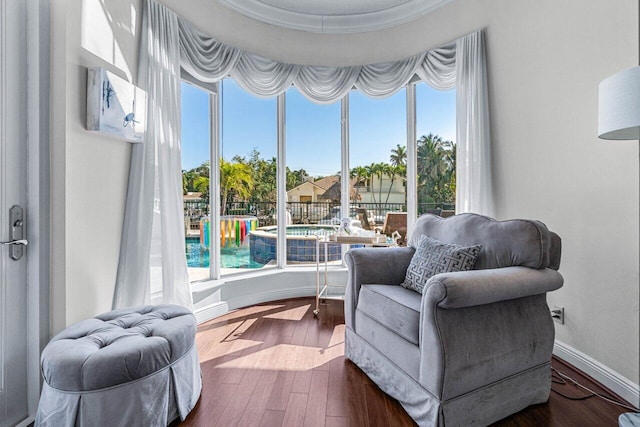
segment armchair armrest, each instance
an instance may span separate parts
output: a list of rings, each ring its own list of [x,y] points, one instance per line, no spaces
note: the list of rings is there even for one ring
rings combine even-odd
[[[357,305],[359,292],[362,284],[388,284],[399,285],[404,281],[407,270],[415,249],[408,247],[400,248],[361,248],[349,250],[345,255],[345,259],[348,269],[348,280],[345,292],[345,322],[347,327],[354,329],[355,321],[355,309]]]
[[[345,261],[349,269],[349,277],[358,287],[362,284],[399,284],[404,281],[407,269],[415,250],[409,247],[403,247],[399,248],[360,248],[349,250],[345,255]]]
[[[430,392],[444,400],[464,394],[478,387],[549,362],[553,346],[554,328],[546,301],[546,293],[560,288],[564,280],[557,271],[549,269],[538,270],[526,267],[508,267],[504,268],[439,274],[428,280],[428,288],[422,296],[420,326],[420,345],[421,357],[420,382]],[[446,366],[447,376],[443,374]]]
[[[549,269],[538,270],[525,267],[507,267],[498,269],[474,270],[462,272],[437,274],[430,279],[427,284],[428,289],[425,297],[440,308],[451,309],[481,305],[545,293],[559,289],[563,284],[563,277],[557,271]]]

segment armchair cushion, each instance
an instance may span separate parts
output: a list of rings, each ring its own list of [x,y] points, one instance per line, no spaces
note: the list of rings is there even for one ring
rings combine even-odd
[[[402,284],[403,287],[413,290],[421,294],[428,280],[433,276],[440,273],[447,273],[472,270],[475,264],[482,247],[481,245],[464,246],[448,243],[444,243],[423,235],[420,238],[418,245],[407,270],[405,280]]]
[[[413,344],[419,345],[419,333],[421,300],[421,296],[412,291],[396,285],[363,285],[360,292],[358,309],[371,318]]]

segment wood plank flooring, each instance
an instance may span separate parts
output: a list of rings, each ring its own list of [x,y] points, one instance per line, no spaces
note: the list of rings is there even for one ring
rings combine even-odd
[[[203,390],[198,404],[183,423],[174,422],[173,426],[296,426],[323,426],[327,427],[358,426],[416,426],[399,403],[385,394],[352,363],[344,358],[344,318],[342,301],[329,300],[322,307],[318,318],[313,318],[314,298],[299,298],[261,304],[236,311],[200,325],[196,339],[203,375]],[[596,398],[578,401],[569,400],[552,391],[549,403],[533,406],[493,425],[502,427],[521,426],[613,426],[617,426],[617,416],[626,410]],[[553,360],[553,366],[599,392],[610,393],[560,360]],[[553,388],[568,395],[581,396],[586,394],[575,386],[554,383]]]

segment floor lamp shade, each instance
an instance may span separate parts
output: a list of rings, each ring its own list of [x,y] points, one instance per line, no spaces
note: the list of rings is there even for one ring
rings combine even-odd
[[[600,139],[616,140],[635,140],[640,139],[640,65],[633,68],[619,72],[607,78],[600,83],[599,90],[598,135]]]

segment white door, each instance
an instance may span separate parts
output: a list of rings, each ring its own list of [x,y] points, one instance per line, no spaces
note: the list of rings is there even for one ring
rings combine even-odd
[[[20,219],[17,215],[18,208],[14,208],[12,216],[9,211],[13,206],[26,207],[27,197],[26,176],[27,160],[27,106],[26,25],[25,2],[21,0],[0,0],[0,241],[5,243],[20,238],[26,238],[26,233],[20,235],[20,224],[26,224],[26,218]],[[1,244],[0,249],[0,427],[13,426],[22,423],[29,415],[28,401],[27,352],[27,246]]]

